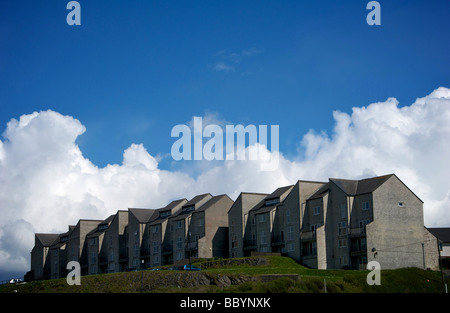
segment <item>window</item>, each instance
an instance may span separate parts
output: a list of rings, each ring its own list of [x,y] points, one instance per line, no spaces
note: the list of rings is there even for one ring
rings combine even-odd
[[[315,232],[320,226],[320,224],[314,224],[312,225],[311,226],[311,231],[315,233]]]
[[[153,241],[153,252],[155,253],[159,253],[159,242],[157,241]]]
[[[258,214],[258,219],[260,223],[265,222],[266,220],[266,214],[260,214],[259,216]]]
[[[191,206],[184,207],[182,208],[182,212],[185,213],[190,212],[195,210],[195,205],[189,205]]]
[[[367,220],[363,220],[359,221],[359,225],[361,232],[365,233],[366,229],[366,225],[370,223],[371,222],[368,218]]]
[[[343,219],[347,217],[347,210],[346,205],[345,203],[341,203],[340,206],[340,214],[342,219],[343,217]]]
[[[339,222],[338,225],[339,235],[346,235],[347,233],[347,225],[346,221],[341,221],[343,222]]]
[[[261,244],[267,244],[267,233],[266,231],[262,231],[261,234]]]
[[[177,249],[182,249],[183,242],[183,238],[181,237],[177,237]]]
[[[339,239],[338,242],[338,246],[339,248],[343,248],[347,247],[347,239]]]
[[[362,210],[369,210],[370,208],[370,203],[369,201],[365,201],[363,202],[362,203]]]
[[[265,201],[265,206],[269,206],[274,205],[280,202],[280,198],[276,198],[274,199],[270,199]]]
[[[287,250],[290,251],[294,251],[295,249],[295,245],[292,243],[291,243],[287,245]]]
[[[316,207],[314,207],[313,210],[313,215],[319,215],[320,213],[320,207],[318,206]]]
[[[177,221],[176,227],[177,229],[181,229],[183,225],[183,221],[182,220],[178,220],[180,221]]]
[[[159,225],[157,225],[153,227],[153,232],[154,234],[159,232]]]
[[[160,218],[164,218],[170,216],[171,216],[171,212],[170,210],[168,211],[160,212]]]
[[[309,254],[311,255],[315,255],[317,252],[317,245],[315,241],[314,242],[310,242],[309,245]]]
[[[96,252],[91,252],[91,263],[94,264],[96,263],[97,256]]]
[[[288,224],[290,223],[290,219],[291,215],[290,213],[290,209],[287,209],[285,213],[285,223]]]
[[[204,225],[204,218],[200,218],[198,221],[198,225],[199,227],[203,227]]]
[[[287,230],[287,240],[293,240],[294,238],[294,228],[293,226],[289,226]],[[291,249],[290,251],[292,251]]]
[[[346,265],[348,264],[347,257],[340,257],[339,260],[340,265]]]

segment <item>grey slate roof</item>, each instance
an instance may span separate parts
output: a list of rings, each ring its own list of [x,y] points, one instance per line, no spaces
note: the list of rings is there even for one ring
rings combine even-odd
[[[290,191],[293,187],[293,185],[288,185],[290,186],[280,187],[278,188],[264,199],[267,200],[278,198],[282,196],[286,193],[290,192]]]
[[[40,242],[41,242],[43,246],[47,247],[52,245],[59,237],[59,234],[43,233],[37,233],[35,234],[37,238]]]
[[[175,200],[168,204],[166,207],[155,210],[157,211],[151,218],[148,222],[149,225],[154,225],[159,224],[163,221],[168,219],[168,218],[172,217],[172,215],[165,217],[161,218],[159,214],[166,211],[172,210],[178,206],[182,203],[185,202],[187,203],[187,199],[178,199],[180,200]],[[176,212],[171,212],[172,214]]]
[[[260,206],[256,206],[249,211],[253,212],[255,214],[265,213],[270,211],[274,209],[278,206],[282,204],[284,200],[291,191],[293,189],[294,185],[288,185],[290,186],[280,187],[278,188],[273,192],[266,197],[262,202]],[[275,198],[280,198],[280,202],[276,204],[268,206],[265,205],[265,201],[268,200],[277,199]]]
[[[98,224],[97,228],[95,228],[86,235],[89,238],[95,237],[100,235],[106,231],[107,229],[107,228],[103,230],[98,231],[98,226],[103,225],[108,225],[108,227],[113,220],[115,216],[115,214],[114,214],[112,215],[111,215],[106,219]]]
[[[429,231],[441,241],[445,243],[450,243],[450,228],[427,228]]]
[[[224,194],[216,196],[213,197],[200,207],[196,210],[194,211],[197,212],[206,211],[207,209],[211,207],[219,201],[224,198],[227,198],[231,200],[232,202],[231,198],[228,197],[228,195]]]
[[[198,203],[199,202],[207,197],[213,198],[211,197],[213,196],[209,193],[204,194],[198,195],[193,198],[185,204],[184,203],[183,207],[187,207],[193,205],[197,205]]]
[[[212,197],[213,199],[211,194],[209,193],[205,194],[197,195],[185,204],[183,205],[181,210],[176,213],[176,214],[171,216],[171,220],[175,221],[179,220],[184,219],[194,212],[195,211],[183,212],[183,208],[189,207],[193,205],[195,205],[195,207],[196,211],[199,207],[199,203],[206,203],[203,201],[209,202]]]
[[[380,176],[366,179],[358,180],[351,180],[331,178],[330,177],[330,181],[337,185],[341,189],[349,196],[353,196],[372,192],[374,191],[391,177],[395,174],[390,174],[388,175]]]
[[[148,221],[152,219],[152,216],[158,211],[154,209],[145,209],[133,208],[129,208],[129,210],[136,218],[139,222],[143,224],[148,222]]]

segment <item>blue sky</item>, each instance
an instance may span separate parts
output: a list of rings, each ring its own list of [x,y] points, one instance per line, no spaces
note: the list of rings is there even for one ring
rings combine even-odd
[[[101,219],[129,207],[159,208],[174,199],[189,198],[199,193],[227,194],[234,200],[241,191],[269,192],[302,179],[326,181],[330,177],[357,179],[364,177],[395,173],[424,201],[425,226],[450,226],[449,144],[450,130],[450,4],[449,0],[415,1],[381,1],[381,26],[369,26],[366,22],[368,1],[257,1],[249,0],[183,1],[81,0],[81,26],[67,26],[67,0],[2,0],[0,4],[0,237],[0,280],[22,275],[30,269],[30,253],[35,232],[64,232],[81,218]],[[174,161],[169,153],[176,138],[171,137],[171,129],[178,124],[189,124],[195,116],[202,116],[220,124],[279,125],[279,167],[267,173],[251,162],[222,162]]]
[[[332,110],[336,109],[350,113],[352,108],[396,97],[401,105],[410,105],[417,97],[426,95],[437,87],[450,85],[450,44],[447,38],[450,26],[448,1],[381,1],[381,26],[369,26],[366,22],[366,1],[81,1],[81,26],[68,26],[66,22],[66,1],[1,1],[0,9],[0,124],[4,130],[9,119],[37,111],[49,109],[78,118],[88,130],[76,140],[84,155],[98,166],[122,162],[122,151],[132,143],[143,143],[151,155],[169,154],[174,139],[169,136],[173,125],[187,123],[195,115],[200,116],[209,112],[230,123],[280,125],[280,150],[287,156],[296,154],[299,141],[309,129],[330,132],[333,126]],[[160,166],[169,167],[171,163],[162,160]]]

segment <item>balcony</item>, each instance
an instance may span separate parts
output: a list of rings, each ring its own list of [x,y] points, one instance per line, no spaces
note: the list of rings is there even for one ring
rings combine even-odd
[[[271,245],[274,246],[281,246],[285,244],[284,237],[283,235],[280,235],[276,236],[272,236]]]
[[[170,244],[163,244],[162,247],[162,253],[163,255],[172,254],[173,250],[173,246]]]
[[[316,236],[316,232],[314,231],[308,231],[306,232],[301,232],[300,237],[302,241],[304,241],[315,240]]]
[[[350,228],[349,231],[349,237],[352,238],[358,237],[362,237],[366,236],[366,231],[365,227],[360,227],[356,228]]]
[[[244,241],[244,249],[247,250],[256,249],[257,246],[256,239],[247,239],[245,240]]]
[[[186,245],[186,251],[190,251],[197,250],[198,248],[198,242],[196,241],[194,242],[188,242]]]

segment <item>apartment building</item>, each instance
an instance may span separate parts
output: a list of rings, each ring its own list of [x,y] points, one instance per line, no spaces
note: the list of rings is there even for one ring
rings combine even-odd
[[[438,268],[438,252],[436,248],[435,238],[423,225],[423,203],[395,174],[382,176],[359,180],[329,179],[328,183],[318,182],[298,181],[296,185],[279,188],[264,199],[264,204],[249,210],[250,223],[245,225],[248,230],[244,235],[243,251],[270,252],[278,252],[287,255],[309,267],[321,269],[365,269],[367,263],[373,260],[379,262],[382,268],[387,269],[405,267]],[[230,253],[236,253],[231,246]]]
[[[67,260],[66,246],[70,235],[75,227],[74,225],[69,225],[68,231],[64,233],[58,235],[57,239],[53,242],[49,249],[50,257],[51,269],[50,267],[51,274],[51,278],[54,279],[65,276],[67,275],[67,271],[66,266],[68,261]]]
[[[153,215],[157,214],[157,210],[151,209],[129,208],[128,211],[128,230],[127,228],[128,239],[127,243],[128,247],[128,268],[141,268],[149,266],[149,253],[143,244],[146,239],[147,232],[146,234],[147,223],[151,220]],[[141,247],[144,247],[142,250]]]
[[[280,245],[284,240],[283,236],[284,236],[283,230],[279,225],[279,208],[283,205],[284,201],[291,191],[294,185],[287,186],[278,188],[272,193],[265,197],[261,206],[253,208],[249,212],[252,227],[250,231],[250,236],[255,237],[252,235],[256,234],[256,251],[261,252],[280,252]]]
[[[51,279],[51,259],[49,255],[49,251],[51,246],[58,238],[60,234],[35,233],[35,244],[31,252],[31,266],[30,275],[34,280]]]
[[[248,256],[248,252],[251,248],[256,250],[256,230],[254,230],[255,221],[254,214],[249,218],[250,211],[260,207],[264,204],[264,200],[269,194],[255,193],[241,192],[228,212],[229,238],[228,240],[229,244],[229,256],[233,258]]]
[[[96,220],[80,219],[71,232],[66,244],[66,258],[67,262],[72,261],[76,261],[80,263],[81,275],[87,275],[89,271],[88,268],[88,248],[86,239],[88,234],[93,230],[97,228],[98,224],[102,222],[102,220]]]
[[[128,238],[127,233],[128,219],[129,213],[125,210],[119,210],[113,217],[110,223],[105,235],[106,239],[106,243],[107,267],[107,272],[111,273],[116,272],[124,271],[128,266]]]
[[[106,236],[109,227],[115,215],[110,215],[108,218],[98,224],[97,227],[87,234],[86,236],[88,244],[88,275],[106,273],[108,272],[108,245],[111,244],[107,242],[107,238],[111,238],[110,236]]]
[[[146,252],[145,255],[149,257],[149,266],[160,266],[164,264],[173,264],[173,241],[170,230],[169,224],[169,218],[176,213],[188,202],[187,199],[181,199],[173,201],[163,208],[158,209],[152,220],[147,223],[147,240],[144,241],[143,246]]]
[[[32,279],[47,279],[67,276],[66,264],[70,261],[78,261],[81,265],[81,275],[122,271],[128,268],[147,267],[181,263],[193,258],[241,257],[259,253],[282,253],[311,268],[326,269],[365,269],[369,261],[378,261],[383,269],[413,267],[437,269],[439,262],[438,240],[433,233],[438,234],[438,230],[425,228],[423,221],[423,202],[394,174],[382,176],[358,180],[331,178],[326,182],[298,180],[295,184],[278,188],[270,194],[241,192],[235,202],[226,195],[213,196],[208,193],[195,196],[190,200],[184,199],[174,200],[164,207],[157,209],[145,209],[131,208],[120,211],[104,220],[79,220],[76,225],[70,225],[67,232],[60,234],[35,234],[35,245],[31,253],[31,271],[26,275]]]
[[[224,258],[228,257],[228,211],[235,202],[226,195],[222,194],[211,198],[197,209],[192,212],[187,234],[186,250],[190,258],[207,258],[220,257]]]

